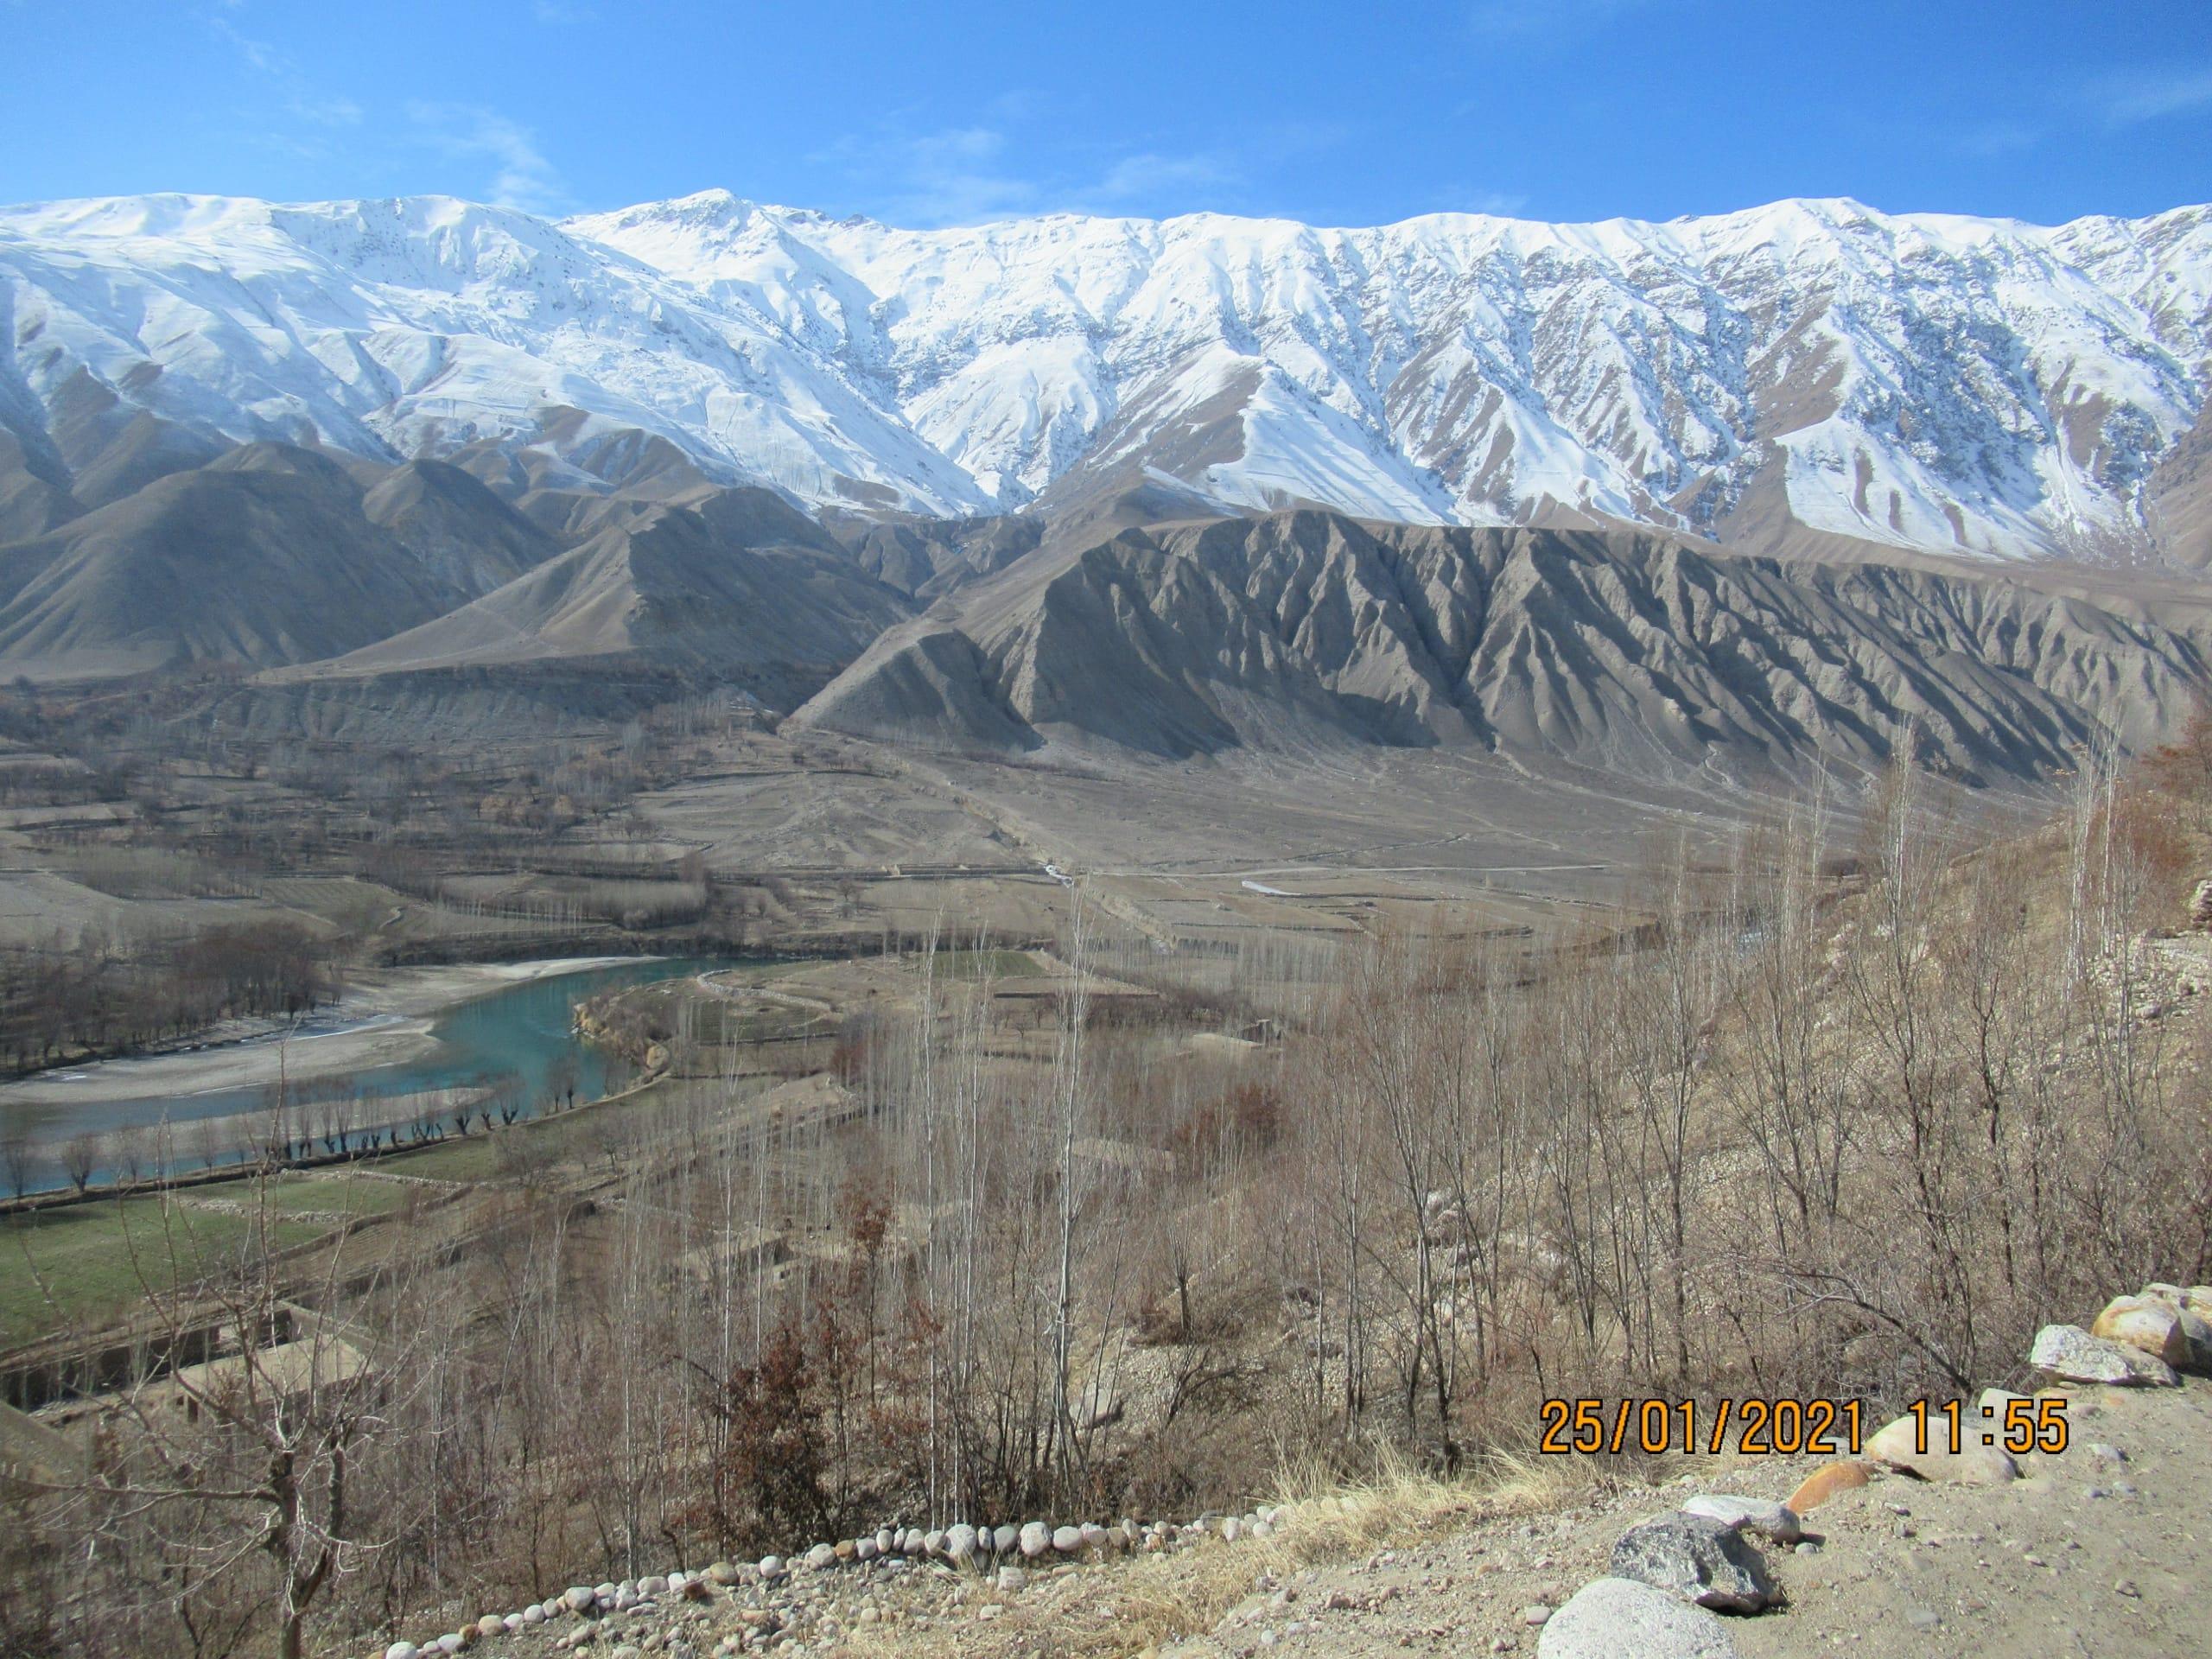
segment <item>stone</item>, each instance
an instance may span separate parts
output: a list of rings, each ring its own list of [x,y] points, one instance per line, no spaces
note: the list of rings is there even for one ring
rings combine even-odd
[[[1589,1583],[1550,1615],[1542,1626],[1536,1651],[1539,1659],[1737,1659],[1738,1654],[1724,1623],[1710,1612],[1643,1583],[1608,1576]]]
[[[783,1577],[787,1570],[787,1563],[781,1555],[769,1554],[762,1558],[758,1564],[758,1572],[763,1580],[773,1580]],[[709,1569],[709,1575],[716,1584],[727,1586],[736,1583],[736,1572],[726,1563],[718,1563]],[[728,1575],[724,1577],[726,1568]]]
[[[864,1562],[876,1559],[882,1552],[882,1548],[875,1536],[866,1536],[854,1541],[853,1550],[854,1555],[857,1560]]]
[[[1079,1527],[1068,1525],[1056,1528],[1052,1534],[1052,1546],[1056,1552],[1064,1554],[1075,1554],[1084,1548],[1084,1534]]]
[[[2032,1408],[2033,1398],[1994,1387],[1983,1389],[1976,1402],[1978,1411],[1962,1418],[1962,1425],[1974,1422],[1978,1417],[1981,1425],[1998,1435],[2000,1442],[2005,1432],[2007,1408],[2015,1402],[2023,1402]]]
[[[567,1588],[561,1599],[569,1611],[579,1614],[584,1613],[593,1606],[596,1599],[596,1592],[591,1587],[577,1586]]]
[[[506,1626],[503,1616],[487,1613],[479,1617],[474,1627],[474,1634],[480,1637],[489,1637],[505,1633]]]
[[[2108,1302],[2090,1327],[2090,1335],[2139,1349],[2178,1370],[2187,1365],[2192,1357],[2188,1336],[2181,1323],[2182,1307],[2160,1298],[2123,1296]]]
[[[1021,1590],[1027,1584],[1027,1573],[1024,1568],[1009,1564],[1000,1567],[997,1576],[997,1586],[1001,1592],[1013,1592]]]
[[[1541,1603],[1529,1605],[1522,1610],[1522,1621],[1525,1625],[1531,1627],[1542,1627],[1553,1615],[1554,1610]]]
[[[1232,1543],[1237,1541],[1243,1531],[1241,1518],[1232,1516],[1224,1519],[1220,1524],[1221,1535],[1225,1542]]]
[[[385,1651],[385,1659],[418,1659],[418,1649],[414,1643],[404,1641],[392,1643]]]
[[[827,1543],[818,1543],[809,1550],[805,1558],[808,1566],[817,1570],[825,1570],[834,1566],[837,1559],[837,1553],[835,1547]]]
[[[2105,1383],[2120,1387],[2178,1386],[2178,1376],[2163,1360],[2136,1347],[2100,1338],[2075,1325],[2045,1325],[2035,1337],[2029,1363],[2058,1381],[2078,1383]]]
[[[1843,1492],[1868,1485],[1872,1473],[1866,1464],[1852,1459],[1827,1463],[1811,1472],[1784,1502],[1785,1507],[1801,1517]]]
[[[831,1548],[835,1559],[841,1562],[849,1563],[858,1558],[859,1551],[858,1541],[851,1539],[843,1539],[836,1541]]]
[[[534,1627],[543,1624],[548,1617],[543,1605],[533,1605],[523,1610],[520,1618],[524,1626]]]
[[[889,1528],[880,1528],[874,1535],[874,1539],[878,1554],[890,1554],[898,1545],[898,1536]]]
[[[1615,1543],[1610,1560],[1611,1575],[1646,1584],[1702,1606],[1745,1612],[1758,1612],[1777,1599],[1761,1554],[1738,1530],[1709,1517],[1677,1513],[1652,1519],[1633,1527]]]
[[[1003,1556],[1011,1553],[1018,1547],[1020,1530],[1010,1523],[995,1527],[991,1534],[991,1547],[994,1554]]]
[[[1707,1516],[1738,1529],[1751,1531],[1781,1544],[1795,1544],[1802,1534],[1800,1518],[1788,1505],[1781,1503],[1733,1495],[1707,1495],[1693,1496],[1680,1506],[1685,1512]]]
[[[1109,1535],[1108,1529],[1097,1523],[1085,1522],[1079,1529],[1084,1547],[1093,1550],[1103,1551],[1107,1548]]]
[[[2212,1289],[2199,1287],[2192,1289],[2169,1284],[2153,1283],[2145,1287],[2141,1298],[2173,1307],[2183,1336],[2186,1354],[2177,1368],[2212,1375]]]
[[[1975,1414],[1961,1414],[1960,1450],[1950,1451],[1948,1417],[1930,1413],[1925,1421],[1910,1414],[1886,1425],[1866,1443],[1865,1450],[1870,1459],[1910,1472],[1923,1479],[1976,1485],[2004,1484],[2018,1478],[2018,1469],[2011,1456],[1999,1447],[1980,1443],[1984,1433],[2002,1437],[2002,1424],[1985,1427]]]
[[[1032,1522],[1022,1525],[1019,1534],[1019,1545],[1021,1554],[1027,1559],[1033,1559],[1046,1553],[1052,1545],[1052,1533],[1051,1529],[1043,1522]]]

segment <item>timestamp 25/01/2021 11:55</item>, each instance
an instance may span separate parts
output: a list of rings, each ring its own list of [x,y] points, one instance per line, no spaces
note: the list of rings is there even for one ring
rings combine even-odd
[[[1627,1397],[1613,1402],[1594,1397],[1545,1399],[1540,1407],[1540,1452],[1551,1455],[1655,1454],[1673,1451],[1715,1454],[1732,1446],[1743,1455],[1859,1455],[1865,1436],[1866,1406],[1859,1399],[1725,1397],[1711,1402]],[[1915,1422],[1914,1454],[1958,1453],[1974,1446],[2000,1449],[2015,1457],[2036,1451],[2062,1453],[2069,1442],[2063,1397],[2012,1398],[1997,1406],[1923,1399],[1911,1402],[1905,1414]]]

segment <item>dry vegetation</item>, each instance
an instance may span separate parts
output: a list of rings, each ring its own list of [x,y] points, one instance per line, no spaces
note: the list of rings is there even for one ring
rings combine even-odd
[[[2088,766],[2069,807],[2036,833],[1994,840],[1935,808],[1900,774],[1838,832],[1816,798],[1739,839],[1729,857],[1655,862],[1641,880],[1635,926],[1452,935],[1380,924],[1293,950],[1181,956],[1082,901],[1049,951],[971,934],[871,961],[629,994],[593,1016],[614,1038],[660,1058],[658,1079],[626,1100],[513,1125],[347,1179],[411,1182],[450,1201],[366,1215],[345,1239],[286,1257],[280,1181],[256,1182],[219,1263],[175,1260],[187,1194],[143,1193],[132,1258],[150,1310],[121,1367],[74,1379],[82,1469],[16,1460],[15,1523],[0,1529],[0,1651],[253,1654],[322,1637],[358,1645],[411,1609],[511,1605],[575,1582],[799,1544],[879,1521],[1194,1512],[1281,1490],[1422,1481],[1447,1496],[1526,1453],[1545,1395],[1828,1394],[1885,1403],[2010,1382],[2033,1325],[2095,1304],[2112,1283],[2203,1280],[2212,1262],[2202,939],[2180,937],[2212,814],[2212,723],[2127,783]],[[1382,1505],[1334,1511],[1351,1534]]]
[[[2067,808],[2030,834],[1997,834],[1946,811],[1911,774],[1649,864],[1624,904],[1535,928],[1509,910],[1376,907],[1367,891],[1247,894],[1300,924],[1214,937],[1206,914],[1165,927],[1114,885],[1058,886],[904,948],[622,992],[588,1012],[597,1034],[652,1071],[635,1094],[481,1130],[303,1183],[273,1173],[219,1190],[140,1189],[6,1235],[56,1327],[0,1423],[10,1522],[0,1528],[0,1652],[258,1653],[365,1641],[411,1610],[534,1598],[579,1580],[804,1543],[887,1518],[1178,1516],[1296,1487],[1390,1489],[1389,1505],[1458,1504],[1526,1452],[1544,1395],[1830,1394],[1883,1404],[2011,1382],[2034,1325],[2095,1305],[2110,1284],[2204,1279],[2212,1265],[2212,1142],[2202,1078],[2212,963],[2190,924],[2190,887],[2212,855],[2212,721],[2133,775],[2085,765]],[[4,992],[20,1060],[150,1039],[213,1018],[310,1001],[364,957],[525,950],[549,940],[880,940],[971,889],[958,867],[924,901],[896,868],[762,869],[738,842],[670,835],[646,800],[706,830],[714,767],[790,847],[819,830],[760,779],[835,772],[837,799],[897,803],[908,784],[681,707],[613,734],[438,753],[174,740],[158,689],[59,707],[17,687],[3,720],[29,759],[0,771],[20,848],[118,903],[264,906],[237,924],[27,941]],[[1364,1499],[1331,1511],[1351,1536],[1386,1509]]]

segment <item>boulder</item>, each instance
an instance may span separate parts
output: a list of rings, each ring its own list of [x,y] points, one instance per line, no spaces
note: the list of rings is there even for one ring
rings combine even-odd
[[[1052,1535],[1052,1546],[1054,1550],[1062,1554],[1075,1554],[1084,1548],[1084,1533],[1078,1526],[1066,1525],[1055,1529]]]
[[[997,1575],[997,1586],[1001,1592],[1011,1592],[1020,1591],[1027,1583],[1027,1573],[1023,1568],[1009,1564],[1001,1567]]]
[[[874,1539],[878,1554],[890,1554],[899,1547],[899,1535],[888,1528],[880,1528],[875,1534]]]
[[[1737,1659],[1737,1651],[1724,1623],[1712,1613],[1644,1583],[1609,1576],[1586,1586],[1545,1619],[1536,1649],[1537,1659]]]
[[[392,1643],[385,1650],[385,1659],[418,1659],[418,1649],[414,1643],[404,1641]]]
[[[1611,1576],[1639,1581],[1701,1606],[1745,1612],[1758,1612],[1778,1599],[1759,1552],[1739,1531],[1709,1517],[1677,1512],[1639,1523],[1617,1541],[1609,1562]]]
[[[1843,1459],[1825,1464],[1808,1475],[1785,1501],[1785,1507],[1802,1517],[1841,1492],[1866,1486],[1872,1477],[1868,1465],[1855,1459]]]
[[[976,1555],[979,1543],[978,1533],[973,1527],[963,1523],[954,1525],[942,1535],[942,1552],[956,1564],[965,1566]]]
[[[828,1543],[818,1543],[809,1550],[805,1558],[808,1566],[817,1570],[825,1570],[835,1565],[837,1560],[837,1553],[835,1547]]]
[[[1020,1529],[1009,1523],[995,1527],[991,1532],[991,1546],[993,1553],[1001,1556],[1010,1554],[1017,1548],[1020,1539]]]
[[[2155,1282],[2145,1287],[2143,1294],[2171,1302],[2194,1312],[2209,1321],[2212,1321],[2212,1286],[2183,1287],[2177,1285]]]
[[[487,1613],[479,1617],[473,1628],[474,1634],[480,1638],[487,1638],[505,1633],[506,1628],[504,1617],[497,1614]]]
[[[1052,1547],[1052,1533],[1051,1529],[1043,1522],[1032,1522],[1022,1525],[1018,1540],[1020,1554],[1027,1559],[1034,1559],[1043,1554]]]
[[[2178,1385],[2178,1376],[2162,1359],[2137,1347],[2099,1338],[2075,1325],[2057,1325],[2044,1326],[2035,1338],[2029,1363],[2056,1381],[2078,1383],[2101,1383],[2122,1387]]]
[[[1681,1504],[1683,1512],[1707,1516],[1740,1530],[1748,1530],[1779,1544],[1793,1545],[1802,1536],[1800,1517],[1785,1503],[1732,1495],[1697,1495]]]
[[[1866,1457],[1927,1480],[1978,1485],[2004,1484],[2018,1478],[2018,1470],[2012,1457],[1997,1446],[1982,1444],[1985,1433],[2002,1439],[2003,1424],[1984,1424],[1976,1414],[1961,1414],[1959,1451],[1950,1450],[1948,1417],[1931,1413],[1924,1423],[1911,1414],[1896,1420],[1877,1433],[1865,1446]]]
[[[2158,1301],[2174,1308],[2185,1341],[2186,1355],[2177,1368],[2212,1376],[2212,1292],[2201,1287],[2193,1290],[2169,1285],[2153,1284],[2145,1287],[2143,1298]]]
[[[2126,1296],[2114,1299],[2101,1312],[2090,1328],[2090,1335],[2139,1349],[2179,1370],[2191,1359],[2190,1344],[2181,1322],[2182,1306],[2159,1298]]]
[[[596,1592],[592,1587],[578,1586],[568,1588],[560,1599],[570,1612],[583,1614],[593,1606],[596,1599]]]
[[[763,1557],[758,1564],[758,1570],[762,1580],[773,1580],[783,1577],[786,1570],[785,1560],[779,1555],[770,1554]],[[737,1576],[734,1568],[727,1563],[716,1563],[709,1569],[709,1575],[716,1584],[727,1586],[734,1583]]]

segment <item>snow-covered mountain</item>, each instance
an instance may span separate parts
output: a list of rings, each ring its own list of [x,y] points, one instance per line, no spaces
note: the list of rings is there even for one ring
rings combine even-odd
[[[0,463],[11,446],[48,516],[89,505],[85,473],[158,469],[143,435],[117,461],[118,434],[157,429],[189,462],[194,439],[309,438],[382,460],[511,449],[536,481],[604,490],[680,457],[715,481],[767,483],[801,502],[968,516],[1063,503],[1148,480],[1230,510],[1313,501],[1372,518],[1437,524],[1618,518],[1780,547],[1815,531],[1904,547],[2006,556],[2153,544],[2202,563],[2203,420],[2212,376],[2212,208],[2043,228],[2002,219],[1879,213],[1847,200],[1801,200],[1709,219],[1560,226],[1484,216],[1438,216],[1363,231],[1202,215],[1158,222],[1064,215],[926,232],[753,204],[716,192],[556,223],[443,197],[304,205],[168,195],[0,210]]]

